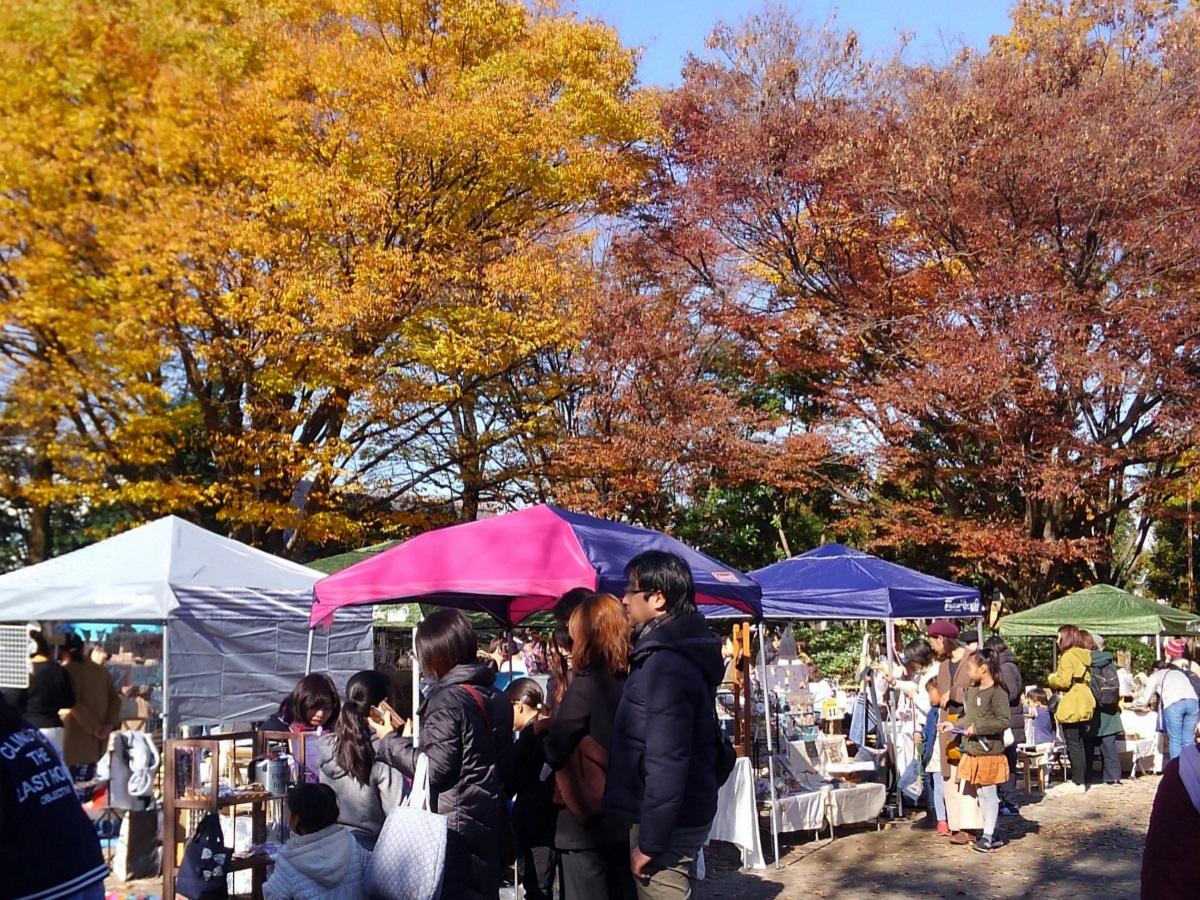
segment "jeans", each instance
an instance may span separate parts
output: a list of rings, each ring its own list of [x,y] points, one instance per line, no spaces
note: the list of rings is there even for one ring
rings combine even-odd
[[[934,813],[938,822],[947,822],[947,813],[945,795],[945,781],[939,771],[932,773],[932,793],[934,808]]]
[[[1091,722],[1064,724],[1062,729],[1071,768],[1071,779],[1076,785],[1083,786],[1088,780],[1091,754],[1088,752],[1091,741],[1090,732]]]
[[[1195,731],[1200,710],[1200,704],[1195,698],[1175,701],[1163,710],[1163,725],[1168,737],[1169,751],[1169,759],[1173,760],[1178,758],[1187,742],[1195,742]]]
[[[698,885],[697,872],[697,859],[707,839],[712,824],[696,828],[678,828],[672,833],[667,850],[654,858],[645,871],[651,877],[646,881],[636,880],[637,900],[691,900]],[[639,826],[635,825],[631,827],[630,847],[637,846]]]

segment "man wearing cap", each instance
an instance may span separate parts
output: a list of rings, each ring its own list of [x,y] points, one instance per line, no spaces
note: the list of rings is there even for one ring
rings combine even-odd
[[[937,619],[928,626],[927,635],[931,646],[939,662],[937,685],[941,701],[939,724],[961,716],[964,710],[966,691],[970,684],[965,658],[969,651],[959,643],[959,628],[951,620]],[[945,793],[950,827],[954,830],[950,840],[954,844],[968,844],[972,838],[962,829],[983,827],[977,803],[972,811],[969,798],[957,790],[956,767],[948,761],[946,754],[952,735],[942,732],[939,737],[939,752],[941,757],[942,777],[947,781]]]

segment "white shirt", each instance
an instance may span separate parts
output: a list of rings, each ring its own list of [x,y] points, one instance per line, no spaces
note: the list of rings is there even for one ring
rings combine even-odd
[[[1191,684],[1186,671],[1173,664],[1165,668],[1152,673],[1143,692],[1142,699],[1145,700],[1157,692],[1161,693],[1161,708],[1164,709],[1181,700],[1198,700],[1197,695]]]

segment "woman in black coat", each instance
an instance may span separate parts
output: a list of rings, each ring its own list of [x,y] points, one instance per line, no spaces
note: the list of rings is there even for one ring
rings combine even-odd
[[[431,809],[447,818],[447,850],[442,896],[459,900],[496,900],[501,879],[503,838],[509,828],[503,797],[503,779],[512,745],[512,708],[507,696],[493,688],[495,673],[477,661],[478,641],[468,619],[458,610],[444,609],[430,614],[417,629],[414,643],[422,671],[437,678],[419,709],[421,725],[419,751],[409,736],[398,736],[385,727],[373,726],[382,739],[378,756],[411,778],[415,772],[418,753],[426,754],[429,767]]]
[[[606,594],[590,594],[571,615],[569,626],[574,674],[554,715],[544,742],[544,754],[549,765],[556,770],[568,768],[574,754],[588,751],[580,745],[587,739],[607,754],[610,743],[613,721],[620,699],[628,666],[629,628],[624,608],[616,598]],[[599,812],[583,822],[567,808],[559,810],[554,843],[560,854],[564,899],[619,900],[636,896],[629,860],[628,823]],[[603,795],[603,783],[591,785],[598,800]]]

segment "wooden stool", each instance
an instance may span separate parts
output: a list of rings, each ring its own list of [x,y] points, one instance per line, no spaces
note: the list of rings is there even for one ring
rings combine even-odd
[[[1023,774],[1026,794],[1032,795],[1032,783],[1036,782],[1040,792],[1045,793],[1046,788],[1045,779],[1045,754],[1034,751],[1018,751],[1018,767]]]

